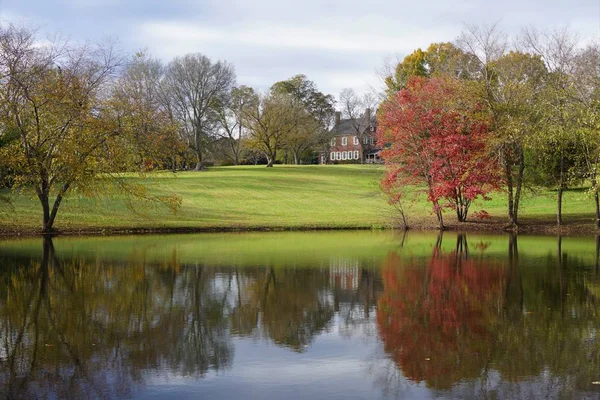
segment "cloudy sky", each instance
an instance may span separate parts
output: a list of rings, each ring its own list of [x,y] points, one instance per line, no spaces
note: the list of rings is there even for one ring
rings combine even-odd
[[[401,58],[419,47],[427,47],[431,42],[452,41],[467,24],[489,24],[500,20],[501,27],[510,34],[517,34],[524,25],[547,29],[567,25],[585,38],[600,37],[600,0],[457,0],[453,1],[435,0],[422,1],[389,0],[75,0],[0,0],[0,18],[5,21],[32,24],[48,34],[58,33],[73,40],[100,40],[104,38],[117,38],[124,52],[146,49],[153,55],[166,61],[189,52],[200,52],[214,59],[224,59],[235,65],[239,83],[266,90],[273,82],[301,73],[314,80],[322,91],[337,95],[342,88],[351,87],[361,92],[380,85],[377,73],[387,59]]]

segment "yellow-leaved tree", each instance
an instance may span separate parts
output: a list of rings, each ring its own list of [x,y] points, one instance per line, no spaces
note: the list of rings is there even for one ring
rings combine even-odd
[[[131,140],[131,130],[122,124],[122,115],[116,111],[112,97],[115,79],[122,60],[111,45],[70,46],[64,43],[39,41],[34,30],[10,25],[0,30],[0,126],[3,131],[13,132],[17,139],[0,148],[0,159],[3,165],[10,170],[13,188],[33,189],[39,201],[43,212],[42,233],[51,233],[62,201],[69,194],[75,191],[85,194],[95,193],[98,189],[107,187],[108,182],[136,197],[166,202],[175,209],[180,201],[174,197],[152,198],[143,186],[123,178],[122,172],[133,170],[131,153],[135,145]]]

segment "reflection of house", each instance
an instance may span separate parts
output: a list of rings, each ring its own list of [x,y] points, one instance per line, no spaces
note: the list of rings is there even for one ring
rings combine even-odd
[[[369,322],[369,317],[375,306],[382,287],[378,272],[375,271],[368,261],[349,258],[331,258],[329,268],[329,280],[332,291],[334,306],[335,311],[339,313],[347,321],[353,320],[354,323]]]
[[[330,263],[329,274],[330,284],[334,289],[351,290],[355,290],[359,287],[360,281],[360,273],[358,260],[352,259],[332,259]]]
[[[380,149],[376,147],[376,120],[371,117],[371,110],[367,108],[362,118],[341,119],[340,111],[335,113],[335,125],[331,132],[332,138],[328,144],[328,148],[320,154],[319,161],[321,164],[344,163],[359,163],[363,160],[368,163],[380,163],[379,153]]]

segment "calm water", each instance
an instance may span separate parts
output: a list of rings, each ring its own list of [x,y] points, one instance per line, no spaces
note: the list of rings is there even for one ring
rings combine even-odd
[[[292,399],[463,398],[467,399],[600,398],[600,279],[596,238],[521,237],[444,234],[347,232],[192,235],[8,241],[0,242],[0,396],[4,398],[59,398]]]

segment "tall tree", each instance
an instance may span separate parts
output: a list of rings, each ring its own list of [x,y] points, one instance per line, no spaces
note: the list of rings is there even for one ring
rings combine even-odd
[[[262,152],[267,159],[267,167],[273,167],[274,163],[277,158],[278,152],[286,146],[291,136],[296,129],[305,112],[301,104],[290,96],[270,93],[269,94],[257,96],[257,101],[253,102],[253,107],[249,108],[244,111],[244,117],[245,125],[248,129],[248,146]]]
[[[527,149],[531,147],[544,127],[544,120],[542,112],[545,83],[547,72],[542,60],[538,57],[527,53],[510,52],[485,66],[490,76],[490,83],[484,83],[487,87],[484,96],[488,101],[489,110],[492,116],[492,126],[496,134],[494,151],[502,162],[507,193],[508,203],[509,228],[518,228],[518,218],[520,205],[526,177],[525,170],[527,163]]]
[[[508,229],[517,229],[520,203],[525,178],[526,150],[529,140],[540,128],[542,120],[539,110],[539,98],[544,86],[544,81],[547,71],[543,62],[539,57],[527,53],[515,52],[506,53],[508,48],[506,35],[496,24],[488,27],[478,26],[469,26],[457,40],[457,45],[477,63],[479,72],[475,78],[479,84],[478,97],[482,103],[486,105],[490,115],[490,130],[496,133],[494,151],[503,166],[507,195],[507,203],[509,222]]]
[[[226,142],[225,145],[226,149],[225,153],[235,165],[239,165],[242,148],[242,140],[245,133],[245,129],[243,121],[244,113],[255,106],[257,98],[253,89],[243,85],[241,86],[232,88],[230,96],[218,105],[217,109],[219,124],[218,136]]]
[[[121,178],[117,173],[130,169],[130,141],[118,119],[109,97],[114,77],[121,62],[111,46],[72,47],[57,43],[40,46],[36,44],[35,32],[26,28],[10,26],[0,30],[0,65],[2,80],[0,87],[0,117],[1,125],[17,133],[19,139],[0,149],[0,156],[11,169],[15,186],[34,190],[43,211],[42,228],[43,233],[52,233],[58,211],[64,198],[75,190],[85,194],[105,188],[110,181],[117,183],[117,187],[139,197],[149,198],[143,186],[131,184]],[[165,198],[174,207],[178,206],[175,198]]]
[[[332,95],[326,95],[319,91],[315,83],[309,80],[303,75],[297,75],[287,80],[278,82],[271,87],[271,92],[277,94],[290,96],[304,107],[305,111],[304,115],[300,115],[301,119],[298,122],[298,128],[289,138],[287,146],[292,151],[294,158],[294,163],[299,165],[303,153],[312,148],[326,144],[329,139],[327,133],[331,123],[335,110],[334,106],[335,101]]]
[[[137,53],[127,65],[122,75],[115,86],[113,101],[113,105],[118,114],[120,124],[130,136],[132,147],[132,152],[135,156],[133,162],[141,170],[146,170],[155,166],[162,167],[170,163],[175,168],[177,149],[183,145],[178,135],[179,126],[175,120],[171,118],[169,111],[165,104],[161,83],[164,68],[159,60],[153,59],[144,53]]]
[[[197,159],[195,170],[203,170],[203,155],[206,151],[210,136],[214,134],[217,125],[219,105],[227,102],[227,98],[235,84],[235,72],[231,65],[223,61],[213,62],[207,57],[199,53],[195,53],[176,58],[168,64],[165,80],[168,93],[178,117],[185,127],[188,134],[192,139],[191,144]]]
[[[521,40],[525,47],[543,60],[549,72],[546,76],[543,100],[543,108],[545,129],[542,134],[550,143],[552,150],[549,154],[554,156],[556,168],[556,179],[549,179],[556,184],[557,194],[557,222],[559,226],[563,224],[562,213],[563,193],[573,179],[577,180],[580,171],[575,171],[579,165],[578,158],[578,146],[577,131],[573,100],[577,97],[574,89],[573,72],[578,43],[577,37],[565,28],[549,32],[541,33],[533,29],[526,29],[522,35]]]
[[[473,98],[460,81],[451,79],[412,77],[405,88],[393,98],[383,103],[380,115],[380,128],[378,136],[379,145],[390,144],[381,154],[386,164],[386,176],[382,183],[386,192],[395,194],[392,202],[399,201],[402,189],[407,185],[426,185],[428,200],[432,203],[434,212],[437,217],[440,229],[444,228],[443,207],[454,208],[459,222],[466,221],[472,201],[479,197],[486,199],[487,193],[496,187],[498,174],[495,161],[486,155],[486,143],[489,137],[485,116],[481,114],[482,107]]]
[[[583,148],[582,156],[586,166],[587,176],[590,180],[592,185],[591,191],[595,202],[595,227],[600,230],[600,207],[599,184],[598,178],[600,162],[600,42],[595,42],[582,49],[574,58],[573,77],[575,96],[575,111],[579,125],[579,131]]]

